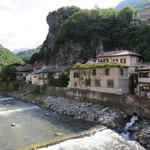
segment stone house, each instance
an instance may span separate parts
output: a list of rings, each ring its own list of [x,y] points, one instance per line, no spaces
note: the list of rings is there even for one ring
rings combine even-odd
[[[31,73],[33,70],[32,65],[28,64],[24,64],[26,65],[18,65],[14,68],[16,68],[16,75],[17,75],[16,79],[20,80],[27,84],[31,84]]]
[[[135,73],[135,71],[138,67],[138,65],[141,61],[142,60],[141,57],[142,59],[141,55],[138,54],[130,51],[128,50],[117,50],[115,51],[103,52],[99,53],[96,57],[96,62],[99,63],[117,63],[125,65],[123,66],[128,66],[129,68],[129,72],[130,74]]]
[[[136,12],[136,19],[138,19],[142,22],[144,23],[148,23],[149,25],[150,21],[150,8],[143,8],[145,9],[141,9]]]
[[[48,74],[47,70],[41,70],[43,71],[39,70],[41,71],[34,71],[32,74],[32,84],[35,85],[41,85],[48,84]]]
[[[85,64],[76,64],[70,71],[70,77],[69,88],[88,89],[94,91],[104,92],[109,93],[122,94],[126,94],[130,93],[130,91],[129,78],[131,74],[135,74],[135,72],[137,68],[140,61],[141,57],[140,55],[127,50],[116,50],[118,51],[103,52],[99,53],[96,57],[96,61],[95,62],[89,61]]]
[[[138,91],[142,96],[146,96],[150,98],[150,64],[141,64],[138,69]]]
[[[81,65],[70,70],[70,78],[69,87],[71,88],[86,89],[94,91],[104,92],[109,93],[124,94],[129,93],[128,71],[128,67],[126,66],[114,64],[97,64],[93,65],[88,64],[87,66],[85,65]]]

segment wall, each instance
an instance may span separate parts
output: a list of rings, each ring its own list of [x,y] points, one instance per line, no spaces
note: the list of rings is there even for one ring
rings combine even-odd
[[[150,99],[149,99],[142,97],[126,95],[121,95],[106,93],[102,93],[94,91],[86,90],[75,89],[71,89],[67,88],[69,89],[65,89],[65,93],[66,97],[67,97],[79,100],[86,101],[94,102],[102,104],[106,106],[114,107],[115,108],[119,109],[129,115],[134,114],[132,113],[137,112],[139,116],[143,117],[150,118]]]
[[[70,71],[70,76],[69,87],[74,88],[87,89],[95,91],[98,91],[112,93],[116,93],[120,94],[125,93],[129,93],[128,75],[128,68],[122,68],[124,73],[121,77],[120,72],[120,68],[116,67],[111,67],[109,71],[109,75],[105,75],[105,69],[109,69],[107,68],[96,68],[96,75],[92,75],[93,69],[74,69]],[[114,87],[107,87],[107,80],[110,79],[114,81]],[[94,82],[96,78],[101,80],[101,84],[100,87],[96,87]],[[85,83],[85,79],[91,79],[91,86],[86,86]],[[79,77],[78,78],[74,78],[74,73],[79,73]],[[77,87],[74,86],[75,81],[77,83]]]

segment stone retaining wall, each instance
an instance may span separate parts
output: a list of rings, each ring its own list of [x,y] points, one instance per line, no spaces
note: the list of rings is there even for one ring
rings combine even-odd
[[[73,99],[98,103],[105,105],[105,106],[114,107],[123,111],[127,114],[130,115],[134,113],[135,112],[137,112],[139,116],[143,117],[150,118],[150,99],[142,97],[135,96],[129,95],[121,95],[106,93],[102,93],[88,90],[74,89],[66,88],[65,91],[65,97],[67,97]]]

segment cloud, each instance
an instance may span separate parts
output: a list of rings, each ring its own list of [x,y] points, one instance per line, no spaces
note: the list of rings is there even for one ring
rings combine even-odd
[[[36,47],[41,44],[42,44],[45,39],[48,32],[48,26],[46,22],[46,15],[47,17],[49,11],[52,11],[58,9],[59,7],[66,6],[76,5],[82,8],[94,8],[95,3],[96,4],[100,7],[108,7],[115,6],[120,0],[89,0],[54,0],[56,1],[50,0],[0,0],[0,44],[10,49],[11,50],[21,48],[32,48]]]

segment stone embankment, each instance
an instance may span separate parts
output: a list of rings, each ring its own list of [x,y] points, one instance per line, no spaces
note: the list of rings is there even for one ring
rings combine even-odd
[[[60,97],[56,97],[48,96],[45,100],[44,104],[46,108],[60,113],[63,114],[69,115],[75,118],[82,119],[88,121],[96,122],[96,123],[104,125],[111,128],[120,128],[123,123],[123,121],[126,116],[124,113],[116,109],[114,109],[100,105],[93,104],[88,102],[81,102],[74,100],[66,98]]]
[[[107,126],[108,128],[115,129],[119,132],[125,124],[125,122],[128,120],[124,119],[127,117],[126,114],[117,109],[109,107],[105,107],[102,105],[98,104],[94,104],[87,102],[82,102],[80,101],[67,98],[51,96],[45,97],[47,96],[39,96],[35,98],[30,94],[26,93],[18,93],[14,92],[16,93],[10,93],[9,95],[13,96],[18,99],[27,102],[33,103],[40,106],[40,107],[44,107],[48,109],[62,114],[69,115],[75,118],[82,119],[87,121],[91,121],[96,123],[99,124]],[[129,130],[134,140],[138,141],[139,143],[143,145],[147,148],[150,149],[150,121],[148,120],[141,120],[138,122],[133,126],[129,128]]]

